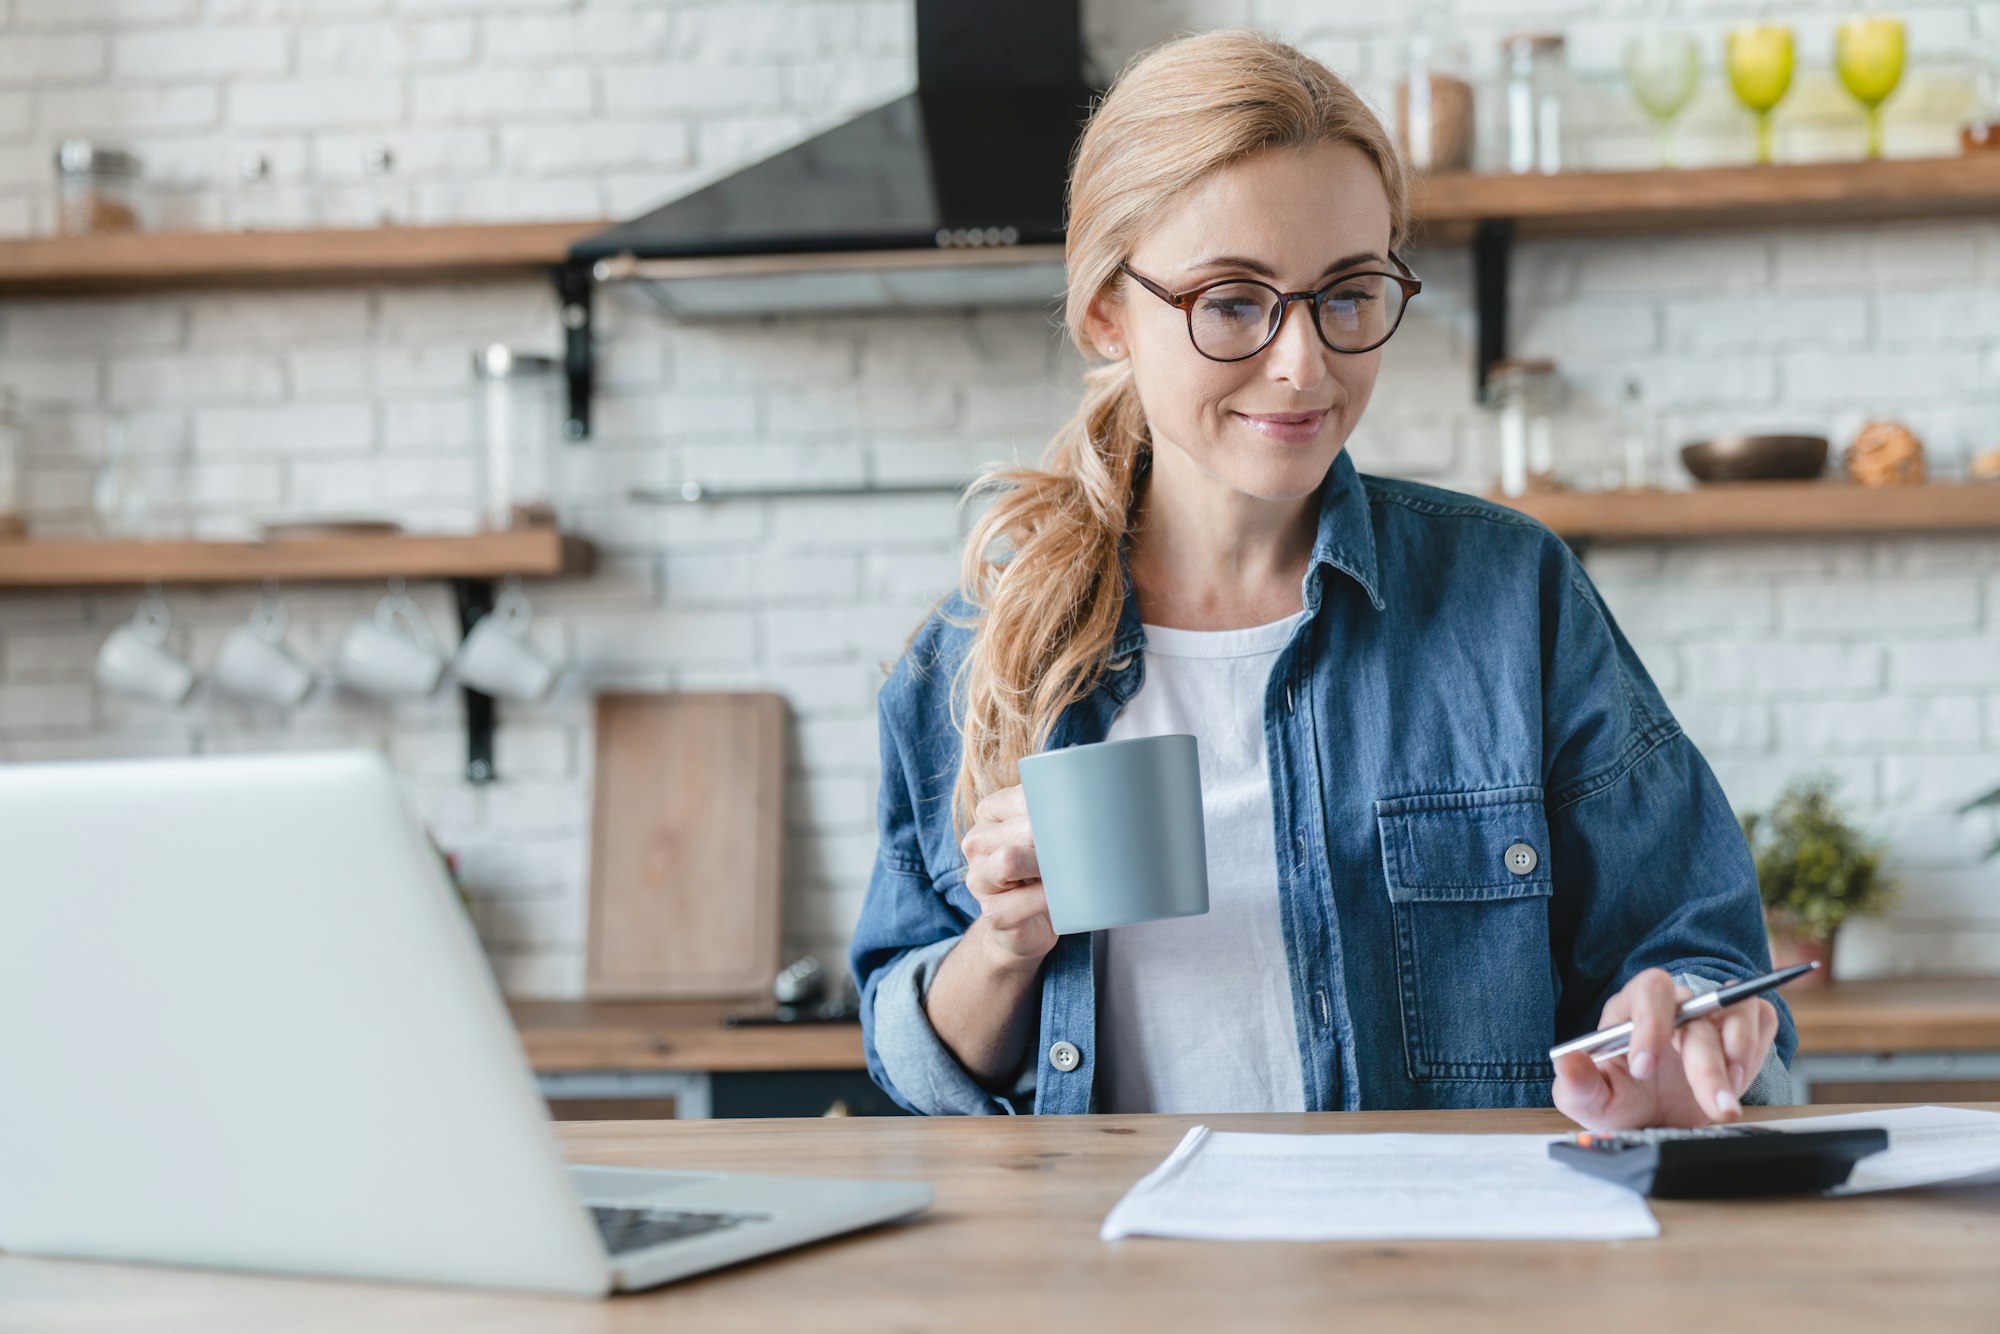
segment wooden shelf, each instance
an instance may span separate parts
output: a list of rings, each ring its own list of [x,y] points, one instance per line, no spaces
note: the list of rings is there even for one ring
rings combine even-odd
[[[169,232],[0,240],[0,296],[112,293],[239,287],[482,280],[538,274],[564,261],[571,243],[607,225],[600,221],[519,224],[423,226],[257,232]]]
[[[1945,158],[1538,175],[1447,173],[1414,178],[1412,199],[1421,243],[1463,244],[1483,220],[1512,219],[1520,237],[1595,235],[1763,225],[2000,215],[2000,152]],[[0,296],[130,292],[257,286],[488,279],[536,273],[562,263],[571,244],[608,224],[597,221],[252,232],[173,232],[0,240]],[[994,263],[1046,263],[1046,246],[992,253]]]
[[[1900,488],[1873,488],[1833,481],[1714,484],[1690,490],[1625,493],[1557,493],[1514,498],[1488,497],[1537,518],[1567,539],[1634,540],[1782,535],[1843,535],[1962,531],[2000,531],[2000,483],[1934,484]]]
[[[1480,221],[1511,218],[1518,238],[1666,232],[1717,228],[2000,215],[2000,152],[1957,157],[1542,175],[1447,173],[1413,178],[1412,200],[1419,242],[1456,243],[1467,241]]]
[[[588,572],[594,556],[589,544],[550,529],[452,536],[394,534],[285,539],[262,542],[29,540],[0,543],[0,588],[114,586],[147,584],[238,584],[277,580],[299,582],[371,581],[390,578],[487,580],[512,575],[541,577]]]

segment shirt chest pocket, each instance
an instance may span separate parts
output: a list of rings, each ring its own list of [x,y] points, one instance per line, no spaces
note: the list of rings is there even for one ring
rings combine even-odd
[[[1413,1080],[1551,1080],[1547,1049],[1552,1044],[1557,986],[1549,945],[1548,907],[1552,886],[1546,814],[1539,786],[1382,799],[1375,803],[1394,932],[1405,1056]]]

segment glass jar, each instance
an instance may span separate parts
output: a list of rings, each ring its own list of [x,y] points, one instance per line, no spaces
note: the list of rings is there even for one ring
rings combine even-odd
[[[553,525],[555,492],[554,459],[562,436],[558,394],[561,364],[555,357],[523,354],[501,343],[478,348],[473,359],[478,395],[481,526],[492,530]]]
[[[25,450],[25,432],[20,419],[15,392],[11,389],[0,389],[0,540],[26,536],[25,480],[23,474]]]
[[[1563,169],[1562,95],[1565,80],[1564,39],[1558,33],[1515,33],[1502,40],[1506,95],[1507,160],[1509,172],[1555,174]]]
[[[112,411],[104,419],[104,454],[94,480],[92,498],[94,536],[115,540],[159,540],[185,538],[192,534],[191,471],[186,433],[175,439],[139,438],[126,414]]]
[[[1467,75],[1468,61],[1464,45],[1441,36],[1428,22],[1412,33],[1405,45],[1403,75],[1396,87],[1395,116],[1398,143],[1411,167],[1419,172],[1467,170],[1472,166],[1475,127],[1473,87]]]
[[[1504,497],[1518,497],[1533,493],[1568,489],[1558,473],[1557,414],[1563,398],[1561,381],[1553,361],[1530,359],[1504,359],[1489,366],[1486,399],[1495,419],[1499,463],[1498,492]]]
[[[58,179],[57,204],[57,231],[63,235],[85,235],[139,230],[141,223],[138,201],[139,159],[127,151],[94,144],[84,139],[68,139],[59,144],[55,157]]]

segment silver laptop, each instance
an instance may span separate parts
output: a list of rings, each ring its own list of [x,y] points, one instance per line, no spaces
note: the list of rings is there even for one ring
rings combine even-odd
[[[921,1210],[932,1200],[924,1184],[566,1166],[480,947],[439,863],[376,754],[0,766],[0,1249],[19,1253],[595,1295],[642,1288]]]

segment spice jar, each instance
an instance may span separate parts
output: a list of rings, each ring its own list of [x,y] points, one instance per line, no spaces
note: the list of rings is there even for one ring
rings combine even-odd
[[[27,535],[23,470],[25,449],[25,435],[18,412],[16,395],[12,389],[0,389],[0,539],[18,538]]]
[[[64,235],[84,235],[138,230],[141,224],[138,203],[139,158],[126,151],[97,145],[82,139],[69,139],[61,142],[54,157],[58,175],[58,232]]]
[[[1419,30],[1411,36],[1404,50],[1404,73],[1395,90],[1395,118],[1398,143],[1411,167],[1418,171],[1467,170],[1471,165],[1474,137],[1474,101],[1472,85],[1466,77],[1466,57],[1463,45],[1441,40],[1431,32]]]
[[[1503,39],[1502,48],[1506,77],[1507,162],[1509,172],[1554,174],[1563,169],[1561,105],[1564,79],[1564,38],[1554,33],[1517,33]]]
[[[1556,413],[1561,401],[1561,382],[1553,361],[1530,359],[1502,359],[1488,367],[1487,401],[1496,419],[1499,464],[1498,491],[1504,497],[1568,489],[1558,474]]]
[[[555,520],[553,464],[561,430],[557,394],[560,364],[554,357],[524,354],[497,342],[476,350],[473,369],[478,383],[480,460],[480,515],[483,526],[493,530],[551,525]]]

